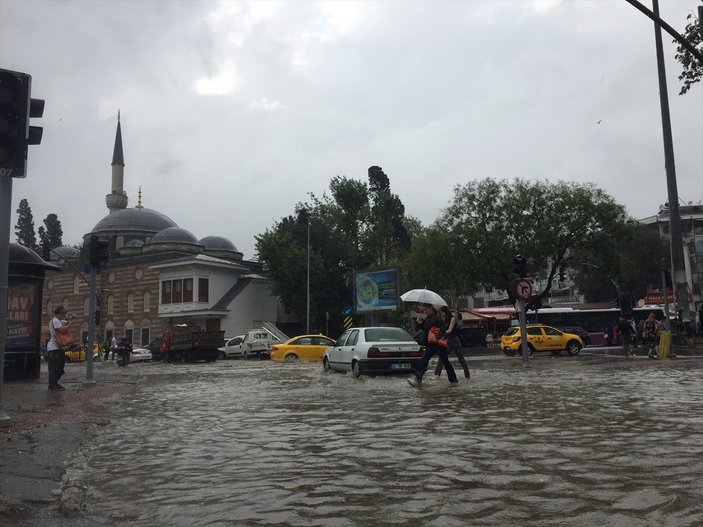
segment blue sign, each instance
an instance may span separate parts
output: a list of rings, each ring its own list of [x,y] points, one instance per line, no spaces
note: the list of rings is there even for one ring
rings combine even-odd
[[[350,316],[353,314],[353,310],[352,307],[345,307],[343,310],[342,314],[346,316]]]
[[[355,297],[355,313],[364,313],[387,310],[394,310],[398,309],[398,269],[387,269],[389,270],[360,272],[355,275],[355,285],[354,289]]]

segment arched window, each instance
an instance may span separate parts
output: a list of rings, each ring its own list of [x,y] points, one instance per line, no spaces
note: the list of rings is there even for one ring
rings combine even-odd
[[[114,297],[113,295],[109,295],[107,301],[107,310],[108,314],[113,314],[114,310]]]
[[[134,325],[133,321],[129,320],[125,323],[124,328],[124,337],[131,345],[133,342]]]
[[[69,310],[69,299],[67,298],[63,298],[62,302],[62,306],[66,309],[67,313]]]
[[[150,291],[149,293],[148,291],[144,293],[143,298],[143,311],[145,312],[149,312],[150,310]]]
[[[108,321],[105,325],[105,337],[106,341],[110,341],[111,340],[113,335],[114,335],[114,325],[112,321]]]
[[[150,333],[151,335],[150,328],[150,319],[145,319],[141,321],[140,336],[140,344],[143,346],[147,346],[150,342]]]
[[[89,296],[85,296],[83,302],[83,309],[84,315],[89,315],[89,303],[90,299]]]
[[[116,243],[115,247],[116,249],[120,249],[124,244],[124,237],[122,236],[117,236],[116,240],[115,244]]]
[[[73,283],[73,293],[75,294],[79,293],[80,280],[79,276],[74,276]]]
[[[50,300],[49,300],[46,305],[46,314],[49,315],[53,315],[53,302]]]
[[[130,313],[134,311],[134,295],[131,291],[127,296],[127,312],[131,312]]]

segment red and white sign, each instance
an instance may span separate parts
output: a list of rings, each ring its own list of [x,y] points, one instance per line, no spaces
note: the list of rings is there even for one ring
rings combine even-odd
[[[525,300],[529,299],[532,295],[532,286],[530,282],[524,279],[519,279],[515,281],[515,291],[517,299]]]
[[[664,304],[664,292],[651,292],[645,294],[644,300],[646,305]],[[672,291],[667,291],[668,303],[675,303],[674,294]],[[693,300],[692,294],[689,291],[688,298],[689,302]]]

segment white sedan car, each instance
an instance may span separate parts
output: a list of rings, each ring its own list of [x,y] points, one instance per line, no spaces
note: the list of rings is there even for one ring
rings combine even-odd
[[[416,371],[425,348],[417,343],[408,332],[401,328],[393,327],[360,327],[347,329],[339,338],[334,346],[327,348],[323,355],[323,368],[327,371],[331,370],[339,372],[351,371],[354,377],[358,377],[363,374],[371,375],[399,373],[407,374]]]
[[[133,346],[130,356],[130,362],[148,361],[152,360],[152,353],[149,349],[139,346]]]

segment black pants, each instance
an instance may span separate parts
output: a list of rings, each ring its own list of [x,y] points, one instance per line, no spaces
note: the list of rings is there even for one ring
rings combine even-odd
[[[440,363],[443,363],[446,370],[450,382],[457,382],[457,377],[452,365],[448,359],[447,348],[432,344],[427,346],[426,350],[422,356],[417,374],[416,373],[417,379],[421,381],[427,369],[430,360],[436,353],[439,357]]]
[[[54,350],[48,351],[49,386],[50,387],[56,387],[60,378],[64,372],[65,358],[64,349]]]
[[[466,378],[470,378],[470,373],[468,365],[463,355],[461,344],[459,337],[453,337],[448,340],[448,355],[453,352],[456,356],[463,369]],[[443,365],[442,361],[438,361],[434,374],[440,376],[443,369]]]

